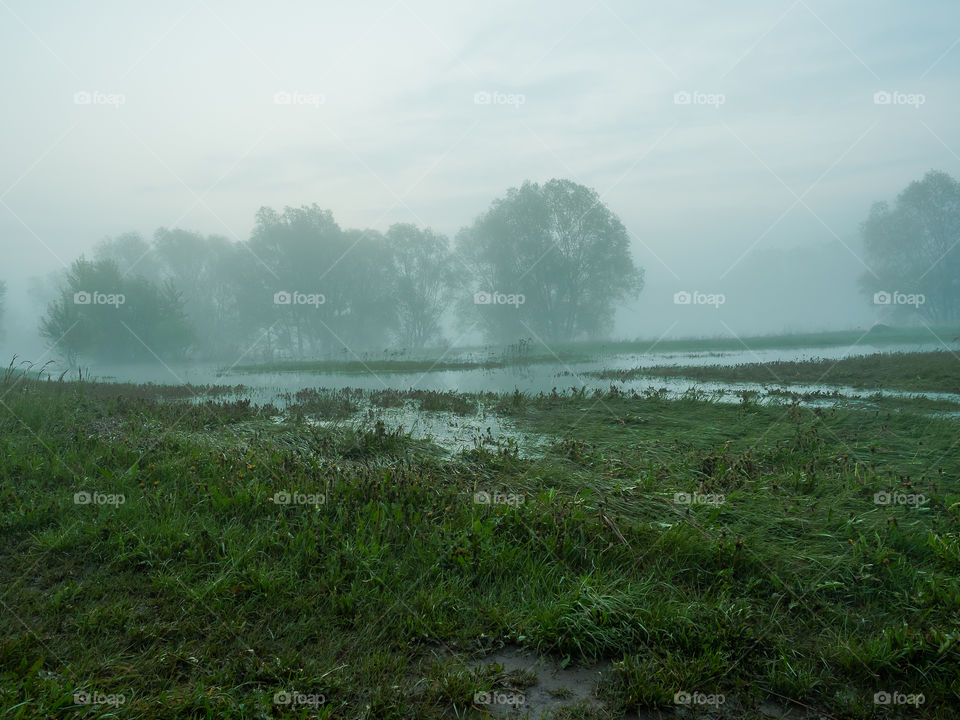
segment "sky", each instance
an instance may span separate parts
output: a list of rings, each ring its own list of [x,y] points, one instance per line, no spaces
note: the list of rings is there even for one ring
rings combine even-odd
[[[868,326],[875,316],[856,290],[856,276],[866,269],[857,229],[874,202],[893,199],[907,184],[934,168],[959,176],[960,3],[950,0],[906,4],[889,0],[838,3],[821,0],[717,2],[450,2],[266,3],[197,1],[156,3],[0,1],[0,87],[6,111],[0,115],[0,272],[16,305],[30,278],[62,268],[103,238],[134,230],[148,237],[161,225],[247,239],[258,208],[317,204],[330,209],[341,226],[385,229],[394,222],[415,222],[452,236],[512,186],[564,177],[594,188],[629,230],[635,261],[647,271],[642,297],[618,314],[618,334],[625,336],[716,334]],[[676,291],[725,293],[724,307],[683,308],[672,301]]]

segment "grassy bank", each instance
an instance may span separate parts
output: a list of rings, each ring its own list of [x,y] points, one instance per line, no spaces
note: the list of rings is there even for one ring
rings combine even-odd
[[[510,443],[493,449],[483,444],[454,458],[378,423],[317,426],[308,420],[340,418],[358,395],[305,393],[284,412],[221,399],[187,405],[114,386],[7,379],[0,392],[0,717],[105,717],[108,705],[76,705],[74,692],[125,699],[118,713],[127,718],[394,718],[485,717],[477,692],[524,692],[533,679],[476,662],[505,644],[576,665],[610,660],[598,691],[606,710],[571,709],[567,717],[616,717],[640,707],[673,710],[677,691],[725,695],[720,716],[744,717],[762,702],[794,699],[837,718],[891,717],[890,708],[873,703],[877,692],[923,693],[916,717],[953,717],[960,697],[960,578],[960,453],[956,452],[957,421],[904,412],[746,403],[737,405],[617,393],[482,397],[487,406],[529,430],[558,438],[542,458],[520,458]],[[436,409],[462,409],[472,402],[437,394],[406,398]],[[310,702],[277,704],[283,691]],[[894,493],[894,504],[876,504],[875,493]],[[377,402],[387,407],[400,399],[381,395]]]
[[[818,384],[846,386],[861,389],[923,392],[960,393],[960,355],[947,351],[922,353],[893,353],[851,357],[838,360],[820,359],[805,361],[781,361],[733,365],[681,366],[655,366],[625,370],[590,372],[585,374],[611,380],[626,381],[644,377],[682,377],[700,381],[742,382],[772,384]]]

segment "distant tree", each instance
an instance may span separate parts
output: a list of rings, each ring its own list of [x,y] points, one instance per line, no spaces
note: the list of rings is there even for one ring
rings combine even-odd
[[[871,302],[878,302],[892,320],[916,317],[936,324],[954,324],[960,322],[960,183],[945,172],[929,171],[921,181],[915,181],[899,194],[893,206],[885,202],[875,204],[860,229],[866,251],[866,262],[873,271],[864,273],[860,279],[861,288]],[[924,295],[922,304],[905,302],[903,295]]]
[[[275,350],[300,357],[343,349],[354,351],[386,344],[393,314],[387,279],[388,257],[383,236],[375,231],[341,230],[328,210],[313,205],[296,208],[286,207],[282,213],[265,207],[258,212],[254,231],[248,245],[245,309],[241,312],[257,327],[266,344]]]
[[[158,276],[158,269],[152,246],[137,232],[127,232],[112,238],[106,238],[98,243],[94,248],[93,257],[94,261],[105,260],[110,260],[114,262],[122,275],[126,276],[131,274],[140,275],[154,282]]]
[[[342,232],[329,211],[314,206],[297,208],[287,207],[281,212],[265,207],[258,211],[252,236],[248,243],[254,282],[248,289],[248,318],[255,319],[268,335],[267,343],[275,343],[280,351],[302,357],[330,345],[331,340],[323,325],[330,327],[333,313],[340,309],[338,294],[331,291],[329,272],[337,258],[337,250],[343,246]]]
[[[384,235],[376,230],[347,229],[343,232],[344,248],[338,263],[327,273],[327,277],[335,276],[339,291],[339,307],[334,314],[334,326],[343,347],[350,351],[383,348],[390,343],[392,330],[396,327],[397,320],[391,262],[391,249]]]
[[[154,233],[151,251],[152,262],[156,264],[156,274],[164,282],[171,284],[182,296],[185,311],[197,338],[197,351],[204,356],[231,357],[243,351],[239,348],[244,342],[237,295],[243,291],[238,282],[238,267],[241,253],[248,254],[242,247],[221,236],[206,236],[185,230],[160,228]]]
[[[423,348],[427,343],[441,340],[441,319],[451,297],[456,278],[460,273],[451,252],[449,239],[429,229],[421,229],[411,224],[402,223],[391,226],[385,235],[389,248],[391,294],[396,312],[396,325],[395,334],[402,347]]]
[[[615,303],[643,289],[643,270],[636,268],[631,257],[629,237],[621,221],[601,201],[596,191],[567,180],[554,179],[543,185],[528,182],[509,190],[469,227],[457,234],[457,253],[475,275],[469,297],[461,298],[461,308],[479,323],[489,340],[508,341],[530,334],[531,330],[544,340],[570,340],[582,337],[597,337],[612,330]]]
[[[192,336],[179,294],[171,284],[159,286],[140,276],[124,277],[116,263],[111,260],[89,261],[81,257],[65,272],[58,297],[49,306],[40,324],[40,333],[73,365],[81,356],[117,362],[151,359],[157,357],[182,358],[192,342]]]

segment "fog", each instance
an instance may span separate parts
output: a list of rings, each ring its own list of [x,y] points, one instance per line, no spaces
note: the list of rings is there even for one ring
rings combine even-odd
[[[562,179],[592,190],[627,231],[629,256],[643,275],[642,290],[616,299],[605,335],[612,338],[743,337],[762,334],[861,328],[892,321],[861,287],[861,275],[882,276],[859,231],[875,202],[889,202],[932,170],[960,176],[957,135],[960,8],[953,2],[904,3],[740,2],[731,7],[707,3],[489,3],[468,7],[409,0],[346,7],[212,2],[133,6],[121,2],[32,4],[10,0],[0,7],[0,52],[9,71],[0,78],[7,111],[0,116],[0,279],[7,287],[0,351],[33,359],[60,355],[38,331],[63,271],[105,239],[133,232],[149,242],[160,227],[247,243],[255,231],[258,209],[319,206],[342,228],[385,232],[398,222],[431,229],[457,246],[458,237],[513,187]],[[467,344],[491,339],[462,319],[449,297],[438,341]],[[404,345],[384,334],[345,342],[350,349]],[[470,267],[457,281],[465,293],[479,289]],[[319,278],[341,272],[335,263],[316,270]],[[911,325],[931,320],[902,314],[896,321]],[[723,299],[698,305],[697,294]],[[684,291],[695,299],[687,305],[676,300]]]
[[[0,0],[0,538],[0,718],[126,717],[135,718],[594,718],[955,718],[960,697],[960,427],[960,0],[525,1],[364,0],[360,2]]]

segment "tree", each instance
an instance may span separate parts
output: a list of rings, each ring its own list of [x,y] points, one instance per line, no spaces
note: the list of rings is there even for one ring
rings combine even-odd
[[[116,263],[111,260],[88,261],[82,257],[73,263],[63,278],[58,297],[51,303],[41,321],[40,332],[73,365],[81,356],[118,362],[152,359],[155,355],[181,359],[190,345],[192,336],[183,308],[182,300],[172,284],[157,286],[141,276],[125,278]]]
[[[93,257],[94,261],[107,260],[113,261],[124,276],[131,274],[140,275],[154,281],[159,273],[152,247],[137,232],[128,232],[113,238],[106,238],[98,243],[94,249]]]
[[[428,342],[441,340],[441,319],[458,274],[447,237],[428,229],[421,229],[412,224],[400,223],[390,227],[386,235],[390,253],[391,294],[396,312],[395,336],[403,347],[423,348]]]
[[[221,236],[206,236],[185,230],[160,228],[154,233],[151,256],[157,267],[157,275],[163,281],[171,284],[183,298],[185,311],[198,339],[197,351],[206,356],[231,356],[243,351],[238,349],[243,342],[237,297],[244,290],[237,283],[238,254],[248,252]]]
[[[328,210],[313,205],[296,208],[286,207],[282,213],[264,207],[258,212],[254,231],[248,245],[251,255],[248,317],[265,329],[265,337],[269,346],[300,357],[313,353],[343,349],[356,350],[383,344],[388,335],[392,315],[385,272],[387,267],[384,238],[375,231],[341,230]]]
[[[388,345],[397,319],[391,272],[391,249],[384,235],[376,230],[349,229],[343,232],[344,248],[337,263],[327,275],[335,276],[340,285],[338,306],[332,322],[342,347],[350,351],[383,348]]]
[[[630,254],[629,236],[621,221],[601,201],[596,191],[567,180],[554,179],[543,185],[527,182],[518,189],[513,187],[470,226],[457,234],[457,251],[464,263],[474,271],[474,294],[461,300],[461,306],[478,322],[489,340],[509,341],[532,332],[544,340],[571,340],[582,337],[599,337],[612,328],[615,303],[643,289],[643,271],[636,268]]]
[[[873,272],[865,272],[860,279],[861,288],[871,301],[883,307],[892,318],[916,317],[936,324],[951,324],[960,322],[960,183],[945,172],[929,171],[921,181],[915,181],[899,194],[893,206],[885,202],[875,204],[860,229],[866,252],[866,262]]]

